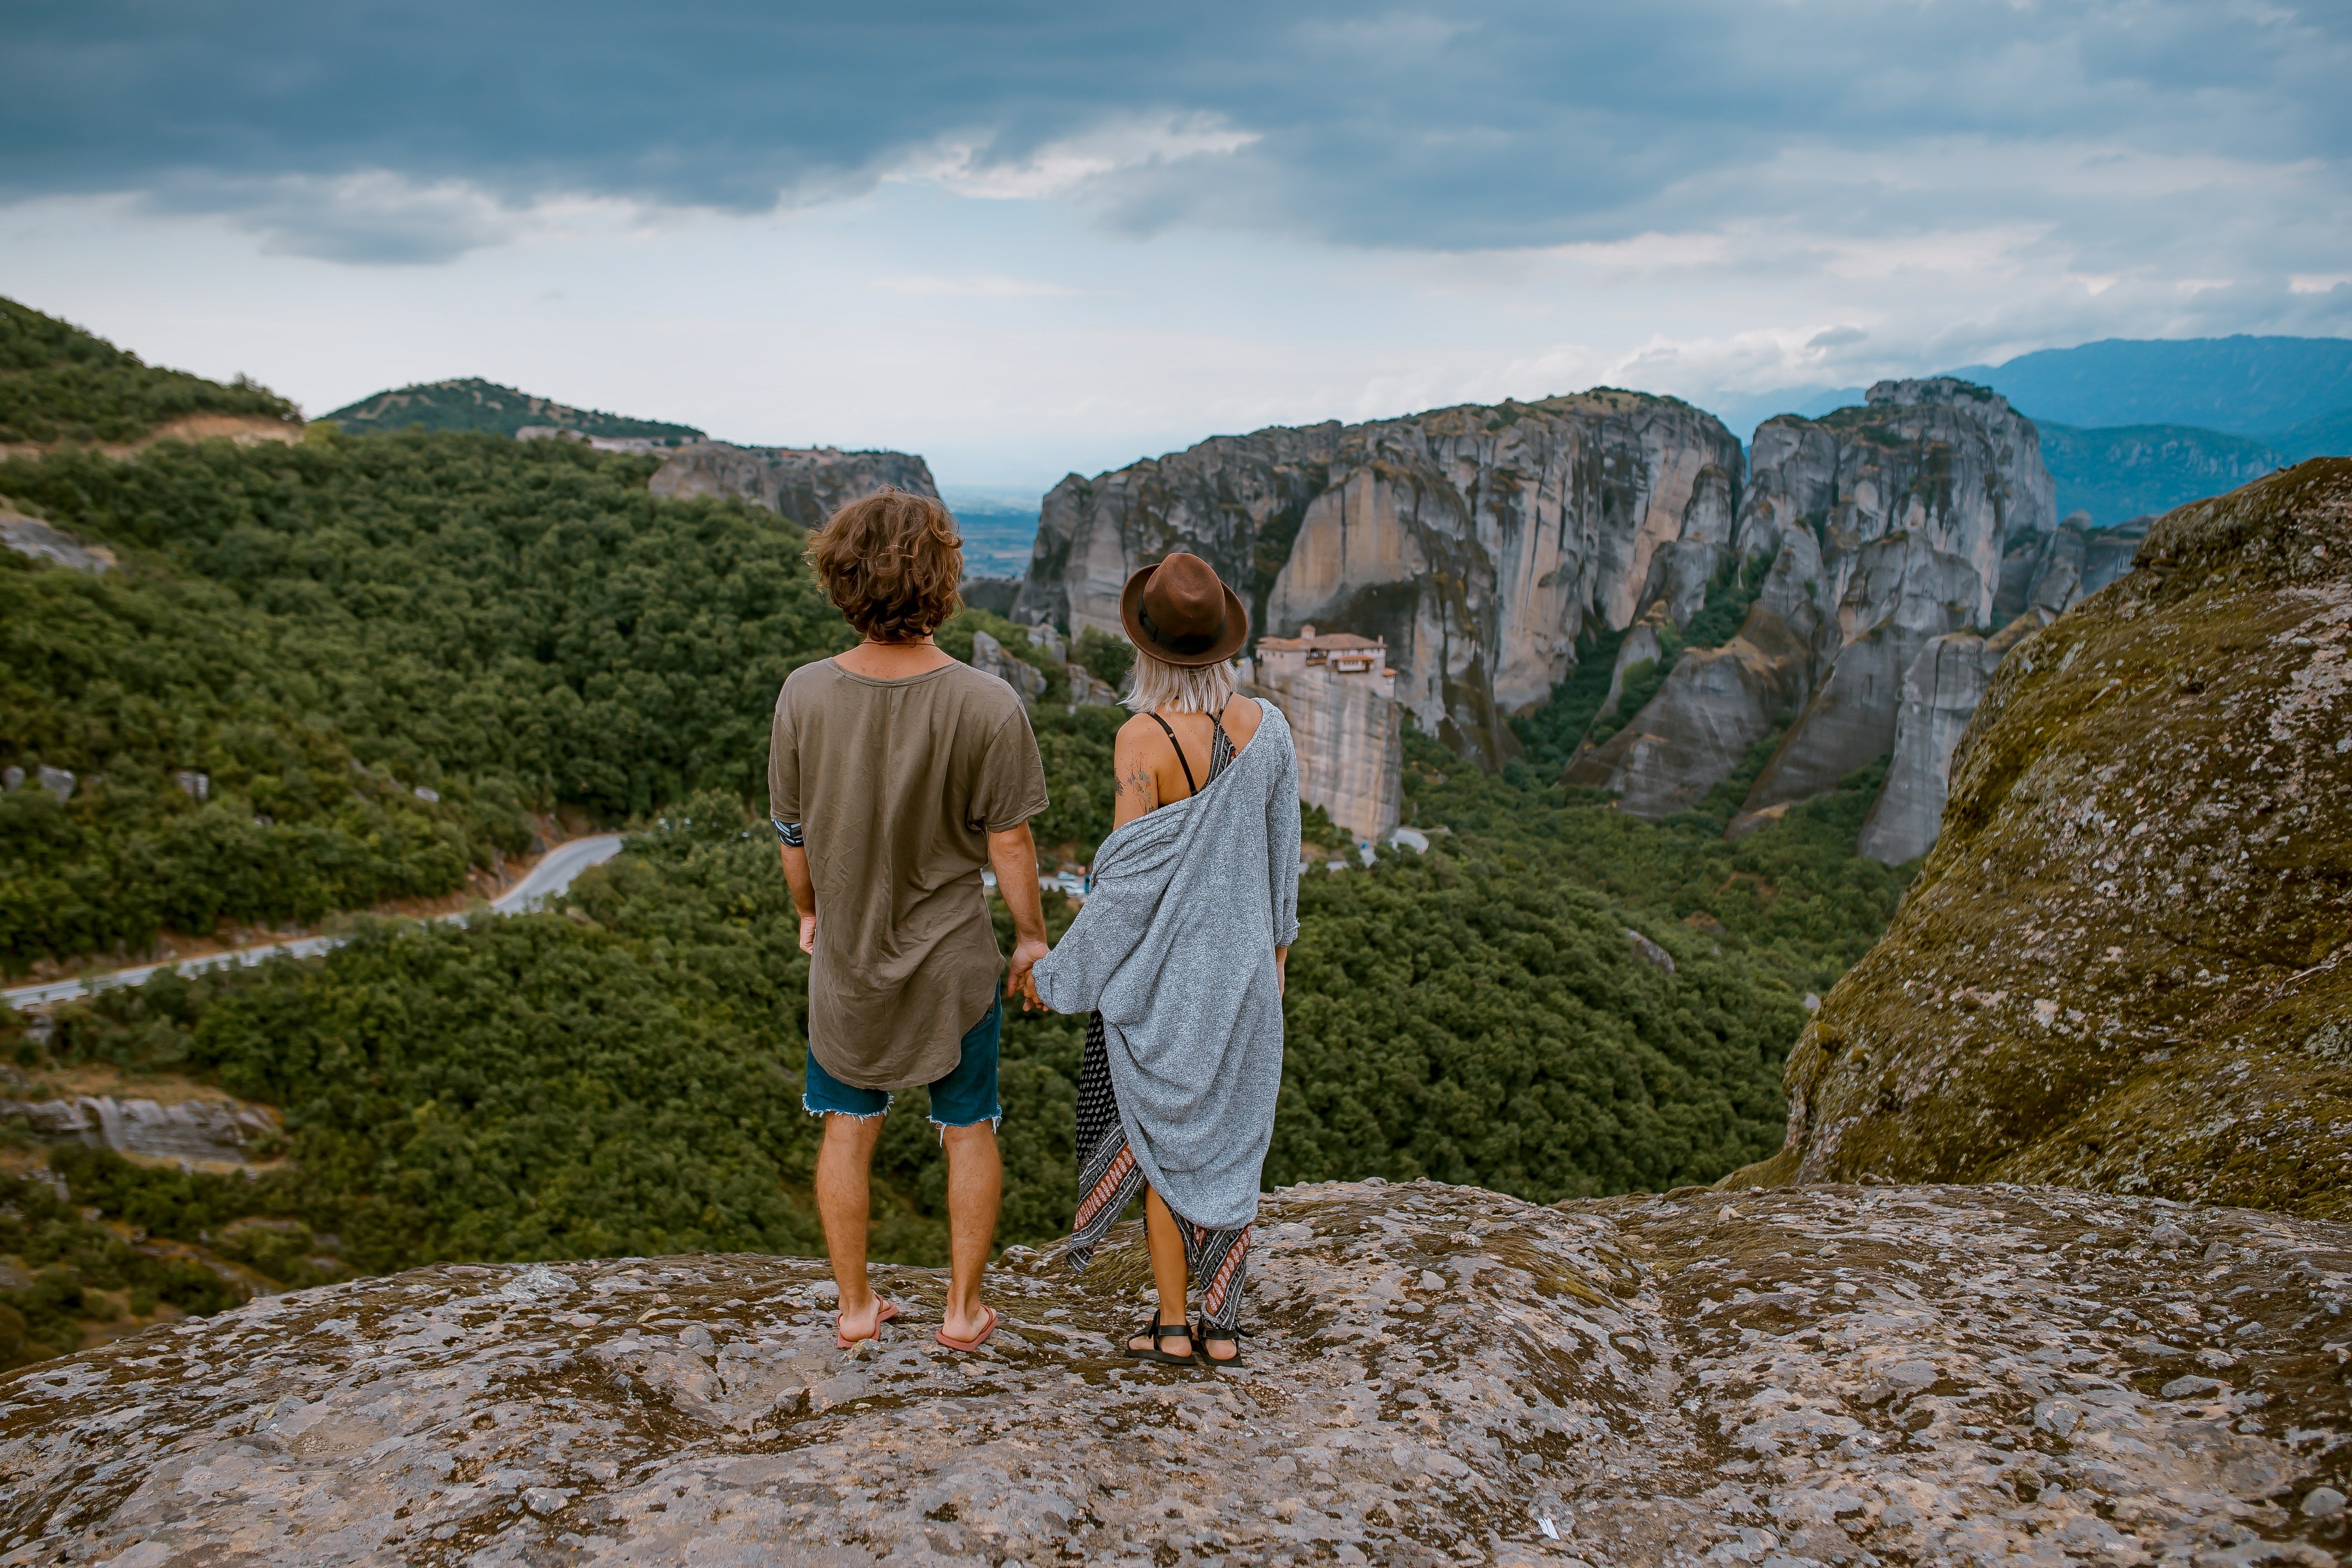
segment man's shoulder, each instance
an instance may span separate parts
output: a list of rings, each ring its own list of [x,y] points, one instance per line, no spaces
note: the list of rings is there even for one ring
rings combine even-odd
[[[778,701],[780,706],[788,700],[803,700],[821,689],[838,684],[842,673],[829,657],[803,664],[788,674],[780,690]]]
[[[1005,679],[959,660],[939,675],[943,691],[951,693],[963,710],[982,718],[1001,721],[1024,710],[1021,698]]]

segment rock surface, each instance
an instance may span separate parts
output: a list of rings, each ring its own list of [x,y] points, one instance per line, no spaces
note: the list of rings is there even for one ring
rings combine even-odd
[[[87,545],[48,523],[0,506],[0,545],[32,558],[94,574],[113,570],[119,564],[112,551],[104,546]]]
[[[973,633],[971,665],[976,669],[1004,680],[1025,703],[1034,703],[1044,693],[1048,684],[1045,673],[1013,655],[996,638],[984,630]]]
[[[1367,1184],[1292,1189],[1265,1201],[1244,1371],[1142,1368],[1106,1353],[1106,1337],[1131,1325],[1148,1268],[1132,1226],[1076,1281],[1049,1256],[1012,1253],[993,1285],[1006,1320],[985,1353],[961,1358],[933,1345],[941,1281],[926,1270],[882,1269],[883,1287],[908,1308],[878,1346],[836,1351],[821,1263],[742,1256],[496,1268],[453,1266],[259,1300],[214,1320],[182,1321],[0,1383],[0,1563],[164,1564],[1265,1563],[1868,1564],[1874,1563],[2333,1563],[2347,1543],[2346,1295],[2352,1290],[2352,1229],[2330,1223],[2053,1190],[1850,1188],[1533,1205],[1475,1189]]]
[[[2352,1213],[2352,459],[2315,459],[2221,498],[2178,509],[2150,529],[2133,572],[2028,638],[2003,662],[1957,752],[1941,837],[1883,940],[1829,994],[1787,1064],[1790,1133],[1783,1152],[1735,1181],[2028,1180],[2333,1215]]]
[[[1735,833],[1827,789],[1894,748],[1905,680],[1926,646],[1939,636],[1991,625],[2009,541],[2038,542],[2053,530],[2053,483],[2040,458],[2034,426],[1990,390],[1948,378],[1878,383],[1864,404],[1814,419],[1780,416],[1758,428],[1732,544],[1739,557],[1772,559],[1775,570],[1738,637],[1721,648],[1687,653],[1644,710],[1605,743],[1570,763],[1569,782],[1613,790],[1625,810],[1653,820],[1691,807],[1738,768],[1750,748],[1783,722],[1789,729],[1747,795]]]
[[[88,1095],[37,1100],[0,1100],[0,1122],[14,1122],[45,1142],[71,1142],[136,1156],[213,1164],[254,1164],[254,1146],[279,1131],[275,1116],[266,1109],[225,1099],[192,1098],[162,1103],[151,1099]]]
[[[1738,441],[1714,417],[1671,398],[1599,390],[1525,404],[1467,405],[1365,425],[1276,427],[1212,441],[1088,479],[1071,475],[1045,499],[1034,557],[1014,616],[1118,633],[1117,596],[1134,569],[1181,548],[1203,555],[1244,598],[1255,635],[1294,636],[1306,624],[1385,639],[1399,677],[1395,697],[1429,731],[1487,766],[1517,750],[1504,718],[1542,701],[1572,665],[1580,634],[1630,625],[1655,576],[1664,594],[1729,549],[1742,464]],[[1687,543],[1690,562],[1660,552]]]
[[[937,499],[937,488],[923,458],[898,452],[739,447],[724,442],[700,441],[672,449],[648,483],[652,494],[682,497],[706,496],[738,497],[779,512],[814,530],[841,505],[888,486]]]

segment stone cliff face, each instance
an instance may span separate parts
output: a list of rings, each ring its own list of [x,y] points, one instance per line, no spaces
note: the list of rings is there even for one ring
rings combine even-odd
[[[993,1279],[1005,1321],[983,1354],[960,1358],[932,1343],[944,1282],[928,1270],[882,1269],[880,1284],[907,1314],[856,1352],[835,1351],[821,1262],[742,1256],[426,1270],[259,1300],[215,1319],[179,1322],[0,1382],[0,1546],[11,1563],[1258,1563],[1727,1564],[2009,1562],[2333,1563],[2346,1545],[2346,1398],[2336,1349],[2352,1286],[2352,1228],[2325,1222],[2058,1190],[1847,1187],[1758,1195],[1696,1192],[1540,1207],[1475,1189],[1371,1184],[1291,1189],[1264,1201],[1244,1370],[1144,1368],[1107,1353],[1106,1341],[1136,1322],[1149,1263],[1130,1225],[1082,1278],[1016,1248]]]
[[[2037,541],[2053,530],[2053,488],[2032,425],[1990,391],[1948,378],[1878,383],[1864,404],[1815,419],[1780,416],[1757,430],[1733,547],[1743,556],[1773,559],[1775,583],[1733,642],[1679,665],[1645,712],[1570,768],[1570,781],[1615,790],[1628,811],[1654,818],[1696,805],[1778,723],[1794,720],[1743,804],[1744,826],[1822,792],[1893,749],[1905,680],[1928,642],[1949,633],[1991,626],[2009,541]]]
[[[938,492],[926,461],[919,456],[895,452],[747,447],[716,441],[698,441],[672,450],[648,484],[656,496],[738,496],[814,529],[842,505],[888,486],[936,499]]]
[[[1330,424],[1223,438],[1087,480],[1072,475],[1045,498],[1034,557],[1015,616],[1116,632],[1118,594],[1134,569],[1181,548],[1208,558],[1250,605],[1254,634],[1290,637],[1304,624],[1385,638],[1399,676],[1395,698],[1429,731],[1490,767],[1517,750],[1503,719],[1543,700],[1573,663],[1576,638],[1593,626],[1627,626],[1650,592],[1688,596],[1731,544],[1742,463],[1738,443],[1715,418],[1672,399],[1607,391],[1489,407],[1470,405],[1359,426]]]
[[[2178,509],[2149,530],[2134,572],[2025,639],[2002,663],[1956,753],[1942,835],[1884,940],[1831,993],[1790,1058],[1788,1146],[1742,1181],[2022,1180],[2252,1205],[2319,1215],[2352,1212],[2352,459],[2315,459],[2219,499]]]

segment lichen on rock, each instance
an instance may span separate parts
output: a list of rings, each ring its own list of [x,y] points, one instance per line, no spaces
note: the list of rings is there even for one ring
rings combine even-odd
[[[1131,1226],[1076,1279],[1050,1254],[1010,1252],[994,1282],[1005,1321],[983,1354],[959,1357],[932,1343],[944,1280],[933,1271],[883,1268],[879,1286],[908,1308],[879,1344],[838,1352],[821,1262],[741,1255],[428,1269],[264,1300],[212,1320],[184,1321],[0,1381],[0,1563],[125,1564],[1094,1563],[1591,1563],[1974,1562],[2090,1554],[2102,1561],[2332,1563],[2347,1542],[2343,1306],[2352,1294],[2352,1227],[2080,1192],[1840,1187],[1750,1195],[1702,1191],[1540,1206],[1474,1188],[1372,1183],[1286,1189],[1263,1204],[1244,1370],[1139,1367],[1109,1348],[1139,1318],[1149,1261]]]
[[[1941,835],[1885,937],[1829,995],[1788,1063],[1790,1129],[1783,1152],[1731,1182],[2021,1179],[2337,1216],[2352,1207],[2352,459],[2317,459],[2166,516],[2151,528],[2133,571],[2025,641],[2002,664],[1957,752]]]

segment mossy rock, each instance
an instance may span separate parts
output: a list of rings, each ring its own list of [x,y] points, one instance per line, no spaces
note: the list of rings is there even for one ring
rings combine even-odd
[[[1727,1186],[1866,1180],[2048,1183],[2345,1218],[2352,1214],[2352,459],[2306,461],[2223,497],[2179,508],[2153,526],[2129,574],[2025,642],[2004,662],[1958,751],[1941,836],[1884,940],[1830,994],[1789,1060],[1790,1139],[1779,1156],[1726,1178]]]

